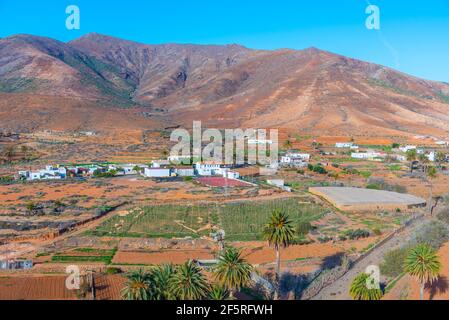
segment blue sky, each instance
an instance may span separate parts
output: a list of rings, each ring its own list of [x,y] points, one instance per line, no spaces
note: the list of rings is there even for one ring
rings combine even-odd
[[[68,41],[90,32],[96,32],[141,42],[154,44],[171,42],[205,44],[221,44],[238,43],[251,48],[268,49],[290,48],[301,49],[311,46],[367,61],[385,65],[419,77],[449,82],[449,0],[406,1],[402,0],[368,0],[380,8],[381,27],[379,31],[365,28],[367,0],[257,0],[233,0],[221,1],[215,0],[130,0],[124,1],[86,0],[30,1],[0,0],[0,37],[23,33],[47,36],[64,41]],[[67,30],[65,26],[65,7],[71,4],[79,5],[81,15],[81,30]]]

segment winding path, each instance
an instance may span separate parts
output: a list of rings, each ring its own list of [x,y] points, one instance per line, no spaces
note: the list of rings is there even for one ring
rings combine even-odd
[[[427,221],[424,216],[414,220],[414,221],[393,237],[381,245],[371,251],[367,256],[356,262],[346,274],[330,285],[321,290],[320,293],[310,300],[350,300],[349,291],[350,285],[353,279],[360,273],[365,271],[368,266],[373,265],[378,265],[382,262],[384,254],[389,251],[400,247],[410,240],[416,230]],[[385,280],[385,279],[381,277],[381,282]]]

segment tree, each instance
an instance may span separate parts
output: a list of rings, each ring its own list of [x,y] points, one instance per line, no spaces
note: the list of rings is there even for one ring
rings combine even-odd
[[[152,272],[152,280],[154,281],[155,289],[155,300],[173,300],[174,297],[170,290],[170,279],[174,276],[175,272],[175,267],[171,264],[166,264],[156,267]]]
[[[433,248],[426,244],[421,244],[410,250],[410,251],[405,260],[405,265],[404,270],[410,275],[418,280],[420,285],[420,300],[424,300],[424,288],[427,283],[432,283],[438,278],[441,268],[441,263],[438,256],[436,251]]]
[[[406,152],[407,161],[411,162],[410,163],[410,172],[413,172],[413,162],[417,160],[417,150],[415,149],[411,149]]]
[[[284,146],[286,149],[291,149],[292,147],[292,143],[290,139],[291,138],[289,138],[285,141]]]
[[[436,178],[438,173],[436,168],[433,166],[427,168],[426,173],[427,181],[429,185],[429,194],[430,192],[429,199],[429,205],[428,203],[429,208],[429,212],[432,216],[433,212],[433,204],[432,206],[433,200],[433,179],[435,179]]]
[[[12,158],[15,157],[16,153],[14,146],[7,146],[4,151],[3,154],[6,158],[8,162],[11,162]]]
[[[133,167],[133,171],[138,172],[136,173],[140,173],[142,170],[142,168],[137,165]]]
[[[428,157],[424,154],[420,154],[418,157],[418,159],[421,163],[423,167],[423,171],[426,173],[427,171],[429,162],[430,162]]]
[[[265,240],[267,240],[270,246],[274,247],[276,254],[275,289],[275,299],[279,299],[279,290],[280,268],[280,249],[290,246],[293,241],[294,237],[294,228],[291,222],[286,214],[278,210],[277,210],[272,213],[269,223],[264,226],[263,232],[263,236]]]
[[[220,301],[227,300],[229,297],[230,296],[228,290],[224,287],[220,285],[212,285],[209,291],[208,298],[209,300],[213,300]]]
[[[169,289],[171,293],[176,299],[185,300],[198,300],[202,299],[206,297],[208,292],[208,284],[205,278],[200,269],[191,259],[185,263],[175,268],[175,272],[170,279],[169,284]]]
[[[253,267],[241,257],[241,251],[233,247],[230,247],[223,251],[218,259],[218,263],[214,271],[214,277],[217,282],[221,285],[228,289],[230,293],[230,297],[233,298],[235,292],[239,290],[243,287],[248,286],[251,282],[251,274],[253,270]]]
[[[438,164],[438,165],[441,169],[442,166],[442,163],[446,162],[446,154],[443,152],[440,151],[436,153],[435,160]]]
[[[334,179],[335,183],[335,185],[340,177],[339,173],[337,172],[333,172],[330,174],[330,178],[331,177]]]
[[[122,290],[122,297],[126,300],[152,300],[153,296],[151,288],[151,279],[150,274],[142,270],[138,270],[140,271],[133,272],[127,275],[128,280],[125,284],[125,286]]]
[[[370,275],[366,273],[361,273],[352,281],[349,293],[351,297],[355,300],[379,300],[382,298],[383,294],[378,284],[372,283],[372,279],[370,279]],[[371,284],[374,287],[370,287]]]

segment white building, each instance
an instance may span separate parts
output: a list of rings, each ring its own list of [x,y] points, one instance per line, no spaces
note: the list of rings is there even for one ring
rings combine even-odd
[[[401,147],[400,146],[399,150],[405,153],[406,153],[410,150],[416,150],[417,148],[416,146],[412,145],[409,145]]]
[[[269,179],[268,181],[267,179],[267,184],[280,188],[286,191],[290,192],[293,190],[290,187],[286,186],[284,180],[280,179]]]
[[[153,160],[151,163],[153,168],[159,168],[163,166],[167,166],[170,165],[170,161],[168,160]]]
[[[186,162],[190,163],[192,157],[189,155],[190,156],[175,155],[171,155],[168,157],[168,161],[176,164],[181,163],[186,163]]]
[[[67,171],[65,167],[56,167],[49,165],[47,165],[45,169],[36,171],[20,171],[18,172],[19,176],[19,178],[29,180],[27,181],[40,180],[54,180],[65,179],[67,175]]]
[[[195,173],[196,174],[202,176],[207,176],[222,175],[222,169],[220,165],[211,163],[212,164],[206,163],[198,163],[194,165]]]
[[[170,177],[171,175],[171,169],[167,168],[145,168],[143,173],[145,177],[156,178]]]
[[[290,162],[291,159],[299,159],[303,161],[307,161],[307,163],[310,159],[310,154],[304,153],[287,153],[285,157],[282,158],[286,158],[287,162]]]
[[[221,169],[223,177],[230,179],[238,179],[240,178],[240,174],[238,172],[227,170],[229,169],[224,168],[222,169]]]
[[[375,152],[359,152],[357,153],[353,153],[352,152],[351,157],[355,159],[369,160],[373,160],[377,158],[382,158],[386,157],[386,155],[385,153]]]
[[[138,174],[140,173],[135,170],[137,166],[138,167],[141,169],[149,168],[148,167],[148,165],[136,164],[127,164],[123,165],[118,165],[114,168],[119,169],[123,169],[123,173],[126,175],[133,175]]]
[[[175,167],[174,172],[177,176],[184,177],[190,177],[195,175],[194,169],[192,168],[176,168]]]
[[[302,167],[306,167],[310,159],[310,154],[302,153],[287,153],[286,155],[281,157],[280,161],[281,165],[287,166]]]
[[[338,148],[350,148],[354,146],[354,143],[350,142],[339,142],[335,144],[335,147]]]

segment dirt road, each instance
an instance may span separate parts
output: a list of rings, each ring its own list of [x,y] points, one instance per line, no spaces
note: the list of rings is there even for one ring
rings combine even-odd
[[[378,266],[382,261],[385,253],[393,249],[400,247],[410,240],[415,231],[427,221],[425,218],[419,218],[409,225],[403,230],[392,238],[375,249],[365,257],[352,266],[350,270],[342,277],[329,286],[325,288],[316,296],[311,300],[350,300],[349,291],[350,285],[352,281],[359,273],[364,272],[368,266],[374,265]],[[381,276],[381,282],[385,280]]]

